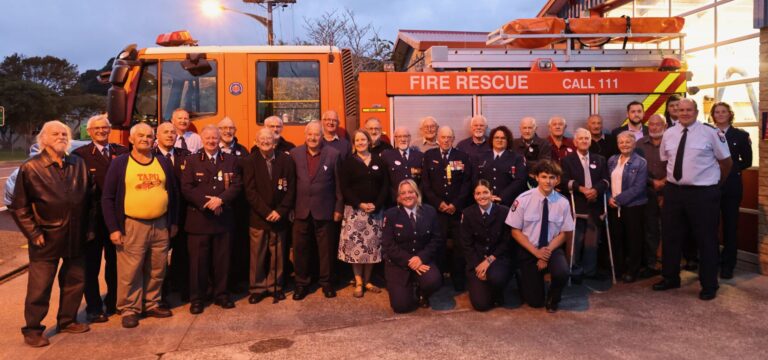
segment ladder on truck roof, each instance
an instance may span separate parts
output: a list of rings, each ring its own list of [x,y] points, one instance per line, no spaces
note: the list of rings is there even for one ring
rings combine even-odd
[[[544,58],[552,59],[557,68],[562,70],[609,69],[647,67],[658,67],[664,58],[673,58],[682,61],[684,53],[684,33],[653,33],[585,34],[506,34],[500,29],[488,34],[487,45],[507,45],[515,39],[557,38],[552,44],[566,43],[564,48],[538,49],[522,49],[518,48],[502,49],[451,49],[445,46],[433,46],[425,52],[425,65],[435,70],[456,70],[469,68],[478,69],[529,69],[534,60]],[[574,42],[578,39],[610,38],[610,42],[623,42],[623,38],[650,37],[655,38],[642,44],[657,44],[656,49],[619,49],[589,48],[573,49]],[[671,48],[671,43],[677,39],[679,48]],[[662,43],[669,41],[670,48],[661,48]]]

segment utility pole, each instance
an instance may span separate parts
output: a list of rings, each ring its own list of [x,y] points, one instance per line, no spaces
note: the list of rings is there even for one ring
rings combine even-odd
[[[274,6],[285,6],[296,3],[296,0],[243,0],[244,3],[255,3],[264,6],[267,10],[267,16],[266,20],[264,24],[267,28],[268,38],[268,45],[274,45],[273,20],[273,14],[272,16]]]

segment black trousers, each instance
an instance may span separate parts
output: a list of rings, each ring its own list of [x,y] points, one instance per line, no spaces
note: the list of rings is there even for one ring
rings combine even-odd
[[[57,270],[59,270],[58,277],[60,293],[59,306],[57,317],[57,325],[63,328],[76,321],[77,313],[83,297],[85,270],[83,256],[73,258],[63,258],[63,265],[59,268],[59,259],[51,260],[31,260],[28,267],[28,282],[24,313],[26,324],[21,330],[23,334],[42,334],[45,328],[41,323],[48,313],[51,293]]]
[[[230,236],[229,232],[214,234],[188,234],[188,240],[190,279],[190,301],[193,302],[205,301],[208,291],[209,279],[212,280],[213,295],[216,300],[221,300],[228,299],[229,294],[227,290],[230,261]],[[212,267],[213,275],[212,279],[209,276]]]
[[[438,223],[443,234],[446,240],[446,246],[440,263],[440,267],[447,270],[450,274],[454,287],[463,288],[466,279],[465,275],[466,261],[462,250],[460,229],[461,225],[461,218],[460,211],[459,210],[453,215],[438,212]]]
[[[84,292],[86,303],[86,312],[90,314],[101,313],[105,312],[105,306],[108,313],[116,313],[117,283],[117,268],[116,249],[113,243],[109,240],[108,236],[97,236],[94,240],[86,242],[84,249],[85,277]],[[107,288],[106,295],[102,301],[99,279],[99,274],[101,269],[102,257],[102,253],[105,261],[104,276]],[[106,234],[105,229],[100,235]]]
[[[511,264],[508,258],[501,257],[496,259],[488,268],[486,272],[486,280],[480,280],[476,275],[474,268],[468,268],[466,272],[467,274],[467,287],[471,304],[475,310],[481,311],[485,311],[489,310],[493,307],[495,298],[502,295],[510,276],[511,268]]]
[[[162,287],[162,298],[167,300],[167,296],[173,291],[178,291],[181,295],[181,299],[189,298],[189,255],[187,235],[180,229],[178,235],[170,240],[170,246],[171,254],[167,274]]]
[[[648,201],[645,207],[644,215],[645,221],[645,236],[643,248],[644,260],[644,264],[646,267],[655,269],[657,262],[657,254],[661,237],[661,219],[660,214],[661,210],[658,203],[659,197],[655,191],[647,191],[648,195]]]
[[[664,193],[665,200],[662,212],[662,275],[668,281],[679,282],[680,263],[683,241],[689,237],[696,241],[700,258],[699,279],[703,289],[712,290],[716,289],[718,285],[717,274],[719,253],[718,248],[717,230],[719,223],[719,215],[721,192],[717,186],[679,186],[669,183],[665,186]]]
[[[533,256],[530,252],[521,247],[518,252],[518,264],[520,271],[520,275],[521,295],[524,301],[531,307],[541,307],[545,305],[545,283],[544,278],[545,270],[549,270],[551,277],[551,282],[548,296],[552,297],[555,303],[559,303],[563,289],[567,283],[569,275],[568,263],[564,254],[562,248],[557,249],[551,254],[547,269],[540,271],[537,266],[537,258]]]
[[[726,182],[722,192],[720,209],[723,223],[722,226],[722,234],[723,248],[721,252],[721,267],[726,270],[731,271],[735,268],[737,261],[737,251],[738,233],[737,229],[739,218],[739,209],[743,193],[743,186],[741,176],[736,176],[729,178]]]
[[[394,264],[389,261],[385,261],[385,274],[390,303],[392,308],[395,313],[406,313],[415,310],[418,306],[418,301],[417,294],[428,298],[442,286],[442,275],[437,266],[433,263],[429,263],[430,270],[423,274],[419,275],[409,268],[404,268]]]
[[[296,286],[300,286],[307,287],[311,282],[311,271],[313,258],[317,256],[319,267],[319,285],[324,288],[331,287],[335,257],[335,251],[338,245],[334,246],[337,242],[333,238],[336,233],[336,227],[334,222],[330,220],[315,220],[311,215],[305,219],[295,219],[293,226],[294,263],[295,267],[295,280]]]
[[[636,276],[640,268],[643,257],[643,245],[645,241],[644,229],[645,223],[644,217],[645,205],[640,205],[631,207],[622,207],[618,210],[613,208],[609,208],[610,223],[612,239],[612,246],[617,274],[625,273]]]

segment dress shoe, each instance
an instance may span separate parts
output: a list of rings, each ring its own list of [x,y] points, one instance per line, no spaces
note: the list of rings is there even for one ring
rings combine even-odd
[[[159,306],[148,310],[144,313],[145,317],[165,318],[170,317],[173,315],[171,311],[167,308],[161,307]]]
[[[667,290],[680,288],[680,281],[676,282],[664,279],[662,279],[662,280],[654,284],[652,288],[655,291],[663,291]]]
[[[557,312],[558,308],[559,302],[555,301],[552,297],[548,297],[545,303],[545,308],[548,313],[553,313]]]
[[[279,301],[285,300],[286,298],[286,297],[285,293],[281,290],[277,290],[277,291],[273,293],[273,297],[277,299]]]
[[[115,308],[107,307],[105,314],[108,317],[117,314],[117,309]]]
[[[103,313],[88,313],[86,317],[87,321],[90,323],[103,323],[108,321],[108,317]]]
[[[70,333],[75,334],[87,332],[91,329],[90,328],[87,324],[75,322],[73,322],[63,327],[59,327],[58,330],[59,333]]]
[[[253,293],[249,296],[248,301],[251,304],[256,304],[260,302],[265,298],[268,296],[268,292],[262,292],[258,293]]]
[[[222,298],[224,299],[218,299],[213,303],[216,305],[224,309],[231,309],[235,307],[235,306],[234,302],[227,298]]]
[[[203,302],[199,301],[196,301],[191,303],[190,308],[190,313],[195,315],[200,314],[204,311],[205,306]]]
[[[720,276],[723,279],[732,279],[734,276],[734,271],[731,269],[721,269]]]
[[[424,296],[420,296],[419,299],[419,307],[424,308],[430,308],[430,302],[428,297]]]
[[[292,297],[293,300],[298,301],[302,300],[306,297],[308,292],[306,288],[302,286],[297,286]]]
[[[571,283],[575,285],[579,285],[582,284],[583,280],[582,276],[577,275],[575,276],[571,276]]]
[[[334,289],[331,287],[324,287],[323,289],[323,293],[326,298],[333,298],[337,296],[335,289]]]
[[[158,301],[157,305],[158,307],[166,309],[170,309],[171,307],[169,303],[163,299],[163,300]]]
[[[646,267],[641,270],[638,275],[640,279],[644,279],[653,277],[661,274],[660,270],[658,270],[654,268],[650,268]]]
[[[134,314],[130,314],[128,315],[124,315],[122,318],[122,326],[125,328],[134,328],[138,326],[139,324],[139,319],[138,315]]]
[[[713,289],[702,289],[699,294],[699,299],[706,301],[712,300],[716,298],[718,287],[717,287]]]
[[[689,271],[696,271],[698,268],[698,262],[696,261],[687,261],[685,265],[683,267],[684,270]]]
[[[28,334],[24,334],[24,340],[26,344],[32,347],[42,347],[47,346],[50,344],[49,340],[42,335],[42,333],[30,333]]]
[[[625,283],[632,283],[636,281],[636,277],[634,275],[630,274],[624,274],[622,277],[622,281]]]

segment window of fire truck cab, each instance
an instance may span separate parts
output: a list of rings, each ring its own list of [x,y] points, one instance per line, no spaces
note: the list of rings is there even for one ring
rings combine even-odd
[[[217,113],[217,64],[215,60],[208,60],[212,68],[211,71],[201,76],[194,76],[182,68],[181,61],[163,61],[160,65],[161,72],[160,81],[161,86],[160,93],[162,121],[170,121],[173,111],[178,108],[184,108],[189,112],[191,120],[198,117],[214,115]],[[158,94],[157,63],[144,66],[139,81],[133,114],[133,122],[146,122],[154,126],[158,124],[158,117],[157,98]]]
[[[320,95],[319,62],[315,61],[260,61],[256,63],[257,71],[257,102],[258,106],[257,123],[261,125],[266,118],[273,115],[280,116],[285,125],[301,125],[320,118]]]

